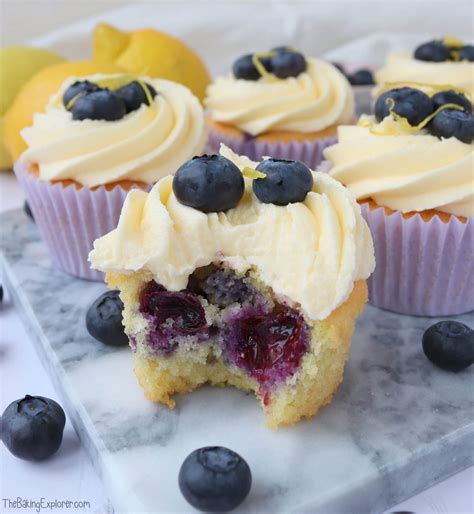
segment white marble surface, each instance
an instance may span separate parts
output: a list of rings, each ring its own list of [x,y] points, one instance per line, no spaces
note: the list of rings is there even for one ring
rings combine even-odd
[[[426,319],[403,317],[369,308],[359,324],[344,382],[333,403],[314,420],[286,430],[271,432],[262,426],[262,416],[254,399],[237,391],[204,389],[180,399],[175,412],[145,401],[133,375],[129,351],[109,349],[90,339],[84,327],[84,310],[105,286],[80,282],[52,269],[35,227],[21,212],[2,215],[1,246],[9,263],[5,282],[13,283],[12,293],[20,303],[29,327],[35,329],[34,341],[61,394],[62,400],[97,468],[102,474],[110,497],[120,512],[189,512],[188,508],[178,491],[176,477],[180,464],[188,452],[201,445],[221,444],[234,448],[247,458],[252,468],[255,481],[251,494],[239,512],[379,512],[415,492],[471,464],[473,459],[472,388],[474,384],[473,369],[455,376],[436,369],[422,355],[419,342],[422,331],[429,323]],[[465,320],[472,324],[472,316],[464,316]]]

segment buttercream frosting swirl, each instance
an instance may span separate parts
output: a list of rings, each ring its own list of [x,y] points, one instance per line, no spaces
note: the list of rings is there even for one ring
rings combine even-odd
[[[379,205],[403,212],[420,211],[434,209],[459,216],[469,217],[474,215],[474,144],[466,144],[453,137],[442,140],[430,135],[424,130],[414,133],[407,130],[389,115],[378,124],[373,116],[364,116],[362,120],[363,126],[342,126],[338,128],[338,143],[324,150],[324,156],[332,163],[331,176],[345,185],[357,200],[372,199]]]
[[[211,110],[211,119],[235,126],[247,133],[254,136],[273,130],[294,131],[305,133],[321,131],[335,124],[351,122],[354,114],[354,103],[352,89],[346,78],[336,67],[322,60],[312,58],[307,60],[307,70],[296,77],[278,79],[272,75],[274,80],[262,78],[256,81],[237,79],[231,74],[217,79],[207,90],[206,106]]]
[[[465,61],[428,62],[415,59],[411,53],[407,52],[397,52],[389,55],[385,65],[375,73],[375,78],[379,87],[375,89],[375,94],[379,93],[383,90],[392,88],[394,83],[398,85],[403,84],[425,84],[429,85],[454,87],[469,95],[472,101],[474,97],[474,62]]]
[[[161,179],[149,193],[137,190],[131,191],[127,197],[117,228],[95,242],[90,258],[93,267],[108,272],[128,274],[139,271],[147,271],[161,284],[170,290],[181,290],[187,286],[188,277],[196,268],[220,261],[241,272],[251,268],[256,269],[261,280],[290,303],[299,305],[310,319],[323,319],[348,298],[356,280],[366,279],[374,269],[374,251],[369,229],[361,214],[360,208],[346,188],[326,174],[313,171],[314,185],[304,202],[290,204],[285,207],[262,203],[253,195],[250,180],[246,178],[246,191],[238,206],[226,212],[206,214],[180,203],[172,192],[172,176]],[[246,166],[255,167],[257,163],[236,155],[224,147],[220,153],[230,159],[241,169]]]
[[[74,81],[86,79],[93,82],[114,76],[96,75],[90,77],[70,78],[65,81],[59,90],[50,100],[44,113],[35,113],[32,126],[23,130],[22,135],[28,146],[21,158],[38,166],[40,180],[72,180],[89,187],[125,180],[152,183],[167,175],[176,171],[181,164],[193,156],[202,153],[206,140],[206,128],[203,110],[197,98],[184,86],[167,80],[139,77],[142,81],[152,85],[157,92],[152,106],[142,104],[139,109],[131,112],[118,121],[92,120],[73,120],[71,112],[67,111],[62,104],[63,93]]]

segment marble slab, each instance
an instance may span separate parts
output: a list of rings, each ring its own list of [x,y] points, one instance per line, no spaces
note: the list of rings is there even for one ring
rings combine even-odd
[[[179,467],[189,452],[203,445],[225,445],[241,453],[250,464],[255,479],[250,495],[236,513],[378,513],[423,489],[474,463],[474,369],[455,374],[438,370],[423,355],[420,341],[424,329],[432,323],[431,319],[402,316],[368,307],[359,321],[343,383],[330,406],[324,408],[316,418],[291,428],[271,431],[263,427],[263,416],[254,398],[235,390],[205,388],[180,398],[174,411],[148,402],[143,396],[132,371],[131,352],[127,349],[111,349],[93,340],[85,330],[85,312],[94,299],[105,289],[105,285],[74,279],[53,268],[35,225],[20,209],[0,214],[0,245],[4,284],[9,288],[33,337],[39,354],[54,380],[68,414],[102,477],[116,512],[188,513],[192,510],[181,496],[177,482]],[[458,318],[473,326],[474,315],[468,314]]]

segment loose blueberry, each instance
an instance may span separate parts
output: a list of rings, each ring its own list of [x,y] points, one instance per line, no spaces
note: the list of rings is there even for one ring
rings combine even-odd
[[[459,140],[468,144],[472,143],[474,136],[474,117],[470,114],[466,112],[452,109],[445,109],[437,114],[429,124],[428,128],[431,134],[440,138],[446,138],[455,137]]]
[[[229,160],[219,155],[204,155],[199,157],[195,157],[188,161],[179,168],[173,179],[173,191],[180,203],[189,206],[206,213],[226,211],[237,206],[244,193],[244,180],[239,168]]]
[[[2,430],[2,439],[5,445],[12,454],[21,459],[33,461],[41,461],[53,455],[59,448],[61,444],[66,418],[63,410],[59,404],[49,398],[27,395],[22,399],[14,401],[6,408],[1,418]]]
[[[417,125],[430,115],[433,111],[433,104],[429,96],[420,90],[408,87],[403,87],[390,90],[381,95],[377,100],[375,106],[375,115],[377,120],[381,121],[390,114],[390,109],[392,102],[388,99],[392,99],[394,104],[393,111],[399,115],[407,119],[408,123],[413,126]]]
[[[124,331],[122,319],[123,304],[119,296],[119,292],[116,290],[112,291],[108,291],[100,296],[89,308],[86,315],[86,327],[90,335],[99,341],[107,345],[116,346],[120,346],[128,344],[128,338]]]
[[[447,46],[444,45],[442,41],[431,41],[421,45],[417,47],[414,53],[415,59],[424,61],[437,62],[442,62],[447,61],[451,59],[450,50]]]
[[[431,97],[433,104],[434,110],[436,110],[440,107],[444,105],[449,103],[458,105],[462,107],[466,113],[472,114],[472,105],[470,101],[464,94],[456,92],[452,90],[448,90],[446,91],[442,91],[437,93]]]
[[[68,87],[63,96],[63,105],[67,108],[71,100],[79,94],[82,93],[82,94],[86,93],[100,90],[101,88],[97,85],[86,80],[84,81],[75,81],[72,85]]]
[[[474,46],[472,45],[465,45],[459,49],[459,59],[462,61],[467,61],[474,62]]]
[[[234,62],[233,67],[233,73],[235,78],[247,80],[254,81],[258,80],[261,76],[258,70],[255,66],[253,62],[253,54],[248,54],[241,57]],[[272,61],[270,57],[266,57],[260,59],[260,60],[265,68],[269,73],[272,72]]]
[[[83,120],[87,119],[96,120],[115,121],[123,118],[126,113],[126,109],[124,101],[112,91],[108,90],[98,90],[79,96],[72,107],[72,116],[74,120]]]
[[[428,359],[437,366],[448,371],[458,372],[463,370],[470,366],[474,361],[474,331],[463,323],[452,321],[441,321],[428,328],[423,335],[422,342],[424,352]]]
[[[34,221],[34,217],[29,204],[25,199],[24,206],[24,211],[29,218]]]
[[[271,58],[273,72],[278,78],[282,79],[290,77],[296,77],[307,69],[306,61],[304,57],[301,53],[292,51],[283,51],[278,53]]]
[[[134,81],[116,90],[115,94],[121,98],[125,104],[127,114],[128,113],[138,109],[143,104],[149,105],[149,101],[145,92],[144,87],[148,88],[151,98],[155,98],[156,94],[156,90],[149,84],[143,84],[143,87],[138,81]]]
[[[241,504],[247,496],[250,490],[252,481],[251,471],[246,461],[238,453],[223,447],[204,447],[192,452],[185,460],[180,469],[178,482],[180,490],[187,501],[198,510],[209,512],[229,512]]]
[[[301,161],[295,161],[275,159],[268,159],[261,162],[256,169],[266,175],[267,177],[253,180],[253,191],[259,200],[263,203],[271,203],[282,206],[292,203],[304,201],[308,192],[313,188],[313,177],[311,172]]]
[[[371,85],[375,84],[372,72],[366,69],[361,69],[352,74],[347,77],[351,85],[357,86],[362,85]]]

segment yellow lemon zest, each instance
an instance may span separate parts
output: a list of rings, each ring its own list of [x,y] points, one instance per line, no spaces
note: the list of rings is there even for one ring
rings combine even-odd
[[[246,177],[254,180],[257,179],[261,179],[266,178],[266,174],[259,171],[253,168],[247,166],[242,170],[242,174]]]
[[[460,48],[464,46],[464,42],[461,39],[450,36],[447,36],[442,39],[443,44],[448,47],[453,48]]]
[[[371,124],[369,120],[360,118],[357,123],[357,125],[363,127],[367,127],[365,128],[371,127]]]
[[[131,74],[123,74],[113,77],[107,77],[103,79],[97,81],[96,83],[99,87],[106,88],[113,90],[119,89],[119,88],[124,86],[138,79],[136,76]]]
[[[259,73],[261,77],[268,81],[277,81],[278,79],[276,76],[268,72],[260,59],[267,57],[273,57],[277,53],[273,51],[274,52],[257,53],[252,55],[252,61],[255,67]]]
[[[149,106],[154,110],[156,109],[156,105],[153,100],[152,96],[148,87],[142,80],[137,78],[136,80],[144,92],[148,102],[148,106]]]
[[[403,128],[410,132],[416,132],[423,128],[440,112],[447,109],[463,110],[462,106],[452,103],[444,104],[437,109],[418,124],[414,126],[410,125],[410,124],[406,118],[394,112],[395,102],[392,98],[387,98],[386,103],[389,107],[389,111],[393,118],[403,126]]]
[[[459,62],[461,60],[460,56],[460,52],[457,50],[452,50],[450,51],[451,59],[454,61]]]

